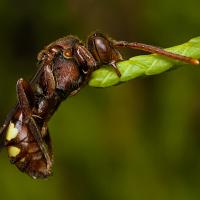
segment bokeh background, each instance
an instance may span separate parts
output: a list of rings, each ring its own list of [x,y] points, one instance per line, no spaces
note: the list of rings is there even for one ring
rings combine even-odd
[[[59,200],[166,200],[196,200],[200,199],[200,91],[200,70],[198,66],[186,65],[178,69],[156,76],[137,79],[118,86],[105,89],[99,89],[87,87],[82,90],[80,94],[65,101],[53,117],[49,125],[53,142],[55,159],[54,168],[54,175],[47,180],[33,180],[24,174],[18,171],[16,167],[10,164],[5,149],[0,153],[0,199]],[[200,35],[200,0],[169,0],[165,1],[155,0],[63,0],[52,1],[44,0],[27,1],[23,0],[0,0],[0,119],[2,124],[6,115],[15,103],[16,99],[15,84],[20,77],[30,79],[36,70],[36,54],[45,45],[64,35],[73,34],[84,40],[91,31],[99,30],[119,40],[138,41],[164,47],[168,47],[185,42],[191,38]],[[131,50],[122,51],[126,58],[143,53]]]

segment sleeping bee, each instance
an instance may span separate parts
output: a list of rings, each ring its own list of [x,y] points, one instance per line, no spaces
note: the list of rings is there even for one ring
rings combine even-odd
[[[47,124],[51,117],[57,109],[62,101],[63,101],[69,96],[73,96],[78,93],[83,86],[85,86],[90,78],[91,73],[105,64],[109,64],[120,78],[121,74],[116,65],[117,62],[123,59],[117,48],[130,48],[143,50],[148,52],[155,53],[185,62],[193,64],[199,64],[199,61],[195,59],[168,52],[162,49],[153,46],[135,42],[131,43],[124,41],[115,41],[101,33],[95,32],[88,37],[86,44],[84,44],[76,37],[70,35],[59,39],[45,47],[38,55],[38,69],[34,77],[28,82],[21,78],[17,82],[16,86],[17,98],[17,103],[13,110],[8,115],[0,131],[0,146],[7,148],[10,161],[14,164],[23,172],[34,178],[46,178],[52,174],[52,169],[53,157],[51,141]]]

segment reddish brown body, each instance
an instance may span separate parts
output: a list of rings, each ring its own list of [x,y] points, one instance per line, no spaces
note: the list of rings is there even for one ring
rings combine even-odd
[[[49,134],[47,124],[49,120],[60,104],[66,97],[75,95],[88,81],[92,72],[104,64],[110,64],[120,77],[120,73],[115,64],[123,58],[116,48],[124,47],[140,49],[150,52],[157,53],[176,59],[194,64],[198,64],[198,60],[191,58],[167,52],[159,48],[139,43],[129,43],[122,41],[121,42],[112,40],[100,33],[94,33],[88,38],[86,46],[77,38],[73,36],[68,36],[57,40],[46,47],[38,55],[38,71],[29,83],[22,79],[19,79],[17,83],[17,87],[18,102],[15,108],[9,114],[0,132],[0,146],[7,146],[10,159],[19,169],[34,178],[45,178],[51,175],[52,169],[53,157],[50,137]]]
[[[34,178],[41,177],[45,177],[49,176],[51,172],[52,162],[52,152],[49,133],[48,134],[48,129],[43,137],[42,135],[44,145],[46,145],[49,158],[45,158],[43,153],[41,150],[39,145],[35,139],[31,131],[31,128],[24,123],[23,122],[23,115],[21,111],[17,110],[10,123],[13,123],[16,127],[19,133],[14,139],[9,141],[7,140],[6,139],[5,144],[7,147],[9,152],[9,148],[16,147],[20,150],[19,154],[13,157],[11,153],[10,157],[11,163],[14,163],[20,170],[25,172]],[[39,130],[41,130],[41,126],[39,121],[35,120]]]

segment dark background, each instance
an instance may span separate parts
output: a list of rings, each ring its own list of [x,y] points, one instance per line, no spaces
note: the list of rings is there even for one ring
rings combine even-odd
[[[200,79],[200,70],[198,66],[185,65],[179,69],[155,76],[133,80],[119,86],[106,89],[84,88],[79,95],[68,99],[62,104],[50,122],[50,130],[53,142],[55,158],[54,167],[54,175],[47,180],[33,180],[26,175],[18,171],[16,167],[10,164],[5,150],[0,153],[0,199],[59,200],[151,200],[179,200],[200,200],[200,95],[199,91]],[[30,79],[36,70],[36,55],[45,45],[64,35],[73,34],[84,40],[91,31],[99,30],[119,40],[137,41],[167,47],[185,42],[191,38],[200,35],[200,0],[169,0],[165,1],[153,0],[132,0],[59,0],[55,1],[39,0],[30,1],[24,0],[0,0],[0,119],[2,123],[6,115],[15,103],[16,99],[15,84],[20,77]],[[123,51],[126,58],[143,53],[136,51]]]

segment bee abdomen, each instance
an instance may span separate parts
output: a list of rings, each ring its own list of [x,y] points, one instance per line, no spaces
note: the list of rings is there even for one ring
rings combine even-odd
[[[6,144],[8,152],[8,155],[10,159],[11,163],[16,165],[20,171],[24,172],[28,174],[33,178],[45,178],[51,175],[51,168],[47,168],[47,163],[42,152],[39,147],[39,146],[31,134],[29,134],[27,126],[19,125],[18,121],[15,123],[11,121],[7,129],[5,138],[6,140]]]

